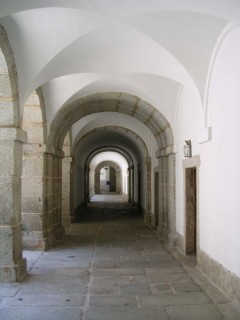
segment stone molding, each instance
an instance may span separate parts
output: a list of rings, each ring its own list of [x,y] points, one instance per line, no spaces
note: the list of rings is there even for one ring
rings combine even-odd
[[[201,250],[199,250],[197,259],[199,268],[214,282],[216,286],[223,290],[225,294],[231,298],[236,298],[240,301],[240,278],[227,269],[222,265],[218,262],[212,259],[208,254]]]
[[[175,154],[174,149],[174,145],[172,144],[173,145],[169,145],[164,148],[160,149],[156,152],[156,158],[166,157],[170,155],[171,154]]]
[[[3,141],[17,141],[25,143],[27,142],[27,133],[21,129],[20,128],[8,127],[0,127],[0,140]]]
[[[180,254],[185,254],[184,243],[184,238],[181,234],[177,233],[176,232],[176,237],[177,237],[176,241],[176,245],[177,249],[182,253]]]
[[[213,259],[206,253],[199,248],[197,248],[197,263],[200,270],[211,279],[212,282],[230,298],[236,298],[240,301],[240,281],[239,277],[228,270],[223,266],[219,263]],[[184,238],[181,234],[177,233],[177,249],[179,250],[180,254],[185,255],[185,245]]]

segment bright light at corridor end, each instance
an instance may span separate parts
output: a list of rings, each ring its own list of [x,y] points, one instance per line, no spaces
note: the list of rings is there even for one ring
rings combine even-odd
[[[126,158],[119,153],[118,152],[110,151],[103,151],[105,152],[101,152],[94,156],[90,163],[90,168],[96,169],[95,168],[101,163],[107,161],[111,161],[115,163],[120,167],[122,172],[127,172],[128,168],[128,164]]]
[[[116,181],[116,187],[109,189],[110,192],[113,188],[115,192],[116,192],[124,196],[128,197],[128,169],[129,165],[125,157],[119,153],[114,151],[102,151],[93,157],[90,163],[89,180],[89,185],[90,189],[89,192],[91,195],[91,190],[95,190],[96,193],[101,193],[107,190],[102,190],[100,185],[98,189],[96,186],[100,183],[101,177],[98,184],[96,177],[98,174],[99,169],[113,167],[116,173],[118,171],[118,177]],[[110,184],[109,175],[109,171],[105,178],[106,182],[108,179]]]

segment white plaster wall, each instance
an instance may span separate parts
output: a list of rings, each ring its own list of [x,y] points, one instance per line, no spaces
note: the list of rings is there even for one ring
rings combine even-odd
[[[192,156],[198,155],[200,152],[200,146],[198,143],[198,134],[202,131],[203,127],[203,118],[202,107],[200,103],[198,98],[193,95],[190,91],[185,88],[181,88],[181,90],[179,93],[179,98],[177,110],[176,121],[174,128],[174,132],[176,153],[176,229],[179,234],[184,235],[184,225],[185,221],[184,216],[184,199],[183,164],[184,157],[183,148],[185,144],[185,140],[191,140],[192,144]]]
[[[178,234],[184,235],[184,200],[183,169],[182,165],[184,140],[191,139],[193,147],[193,156],[199,154],[201,163],[199,170],[199,227],[198,231],[200,249],[206,253],[213,259],[238,276],[240,276],[240,235],[239,231],[240,221],[240,204],[239,200],[240,180],[240,172],[239,168],[240,158],[239,146],[240,142],[240,69],[240,28],[231,29],[225,38],[219,51],[213,69],[211,80],[211,86],[209,90],[208,113],[209,124],[212,128],[212,139],[204,143],[199,143],[199,136],[203,131],[203,117],[199,101],[189,92],[184,88],[179,96],[178,111],[174,131],[176,146],[176,227]]]
[[[240,160],[240,153],[239,149],[240,143],[240,60],[240,29],[236,28],[230,32],[222,45],[215,63],[210,91],[210,99],[209,103],[210,111],[210,118],[213,129],[213,138],[211,142],[202,145],[201,160],[201,188],[200,193],[201,201],[200,205],[201,219],[201,235],[200,244],[201,248],[215,260],[234,273],[240,276],[240,204],[239,200],[240,182],[240,172],[239,168]]]

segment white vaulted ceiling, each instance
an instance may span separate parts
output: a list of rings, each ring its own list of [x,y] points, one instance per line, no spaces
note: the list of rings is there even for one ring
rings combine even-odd
[[[240,0],[203,0],[199,1],[185,0],[120,0],[51,0],[45,1],[17,0],[0,0],[0,22],[6,30],[15,58],[19,80],[20,100],[22,109],[31,92],[42,85],[45,102],[48,127],[59,109],[65,104],[86,95],[102,92],[125,92],[136,96],[147,101],[160,111],[170,123],[173,123],[179,87],[183,85],[198,97],[199,101],[203,101],[208,72],[214,50],[220,36],[226,26],[230,23],[239,23]]]

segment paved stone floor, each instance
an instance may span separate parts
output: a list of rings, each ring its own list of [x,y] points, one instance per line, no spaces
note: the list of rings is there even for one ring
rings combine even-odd
[[[28,260],[28,277],[24,283],[0,284],[0,320],[6,320],[166,320],[235,320],[240,319],[240,313],[236,303],[230,301],[203,276],[196,267],[193,258],[183,259],[177,253],[169,252],[155,236],[153,232],[146,227],[135,211],[123,203],[92,203],[83,216],[79,216],[78,223],[72,224],[63,244],[47,252],[35,252],[25,251],[24,255]]]

